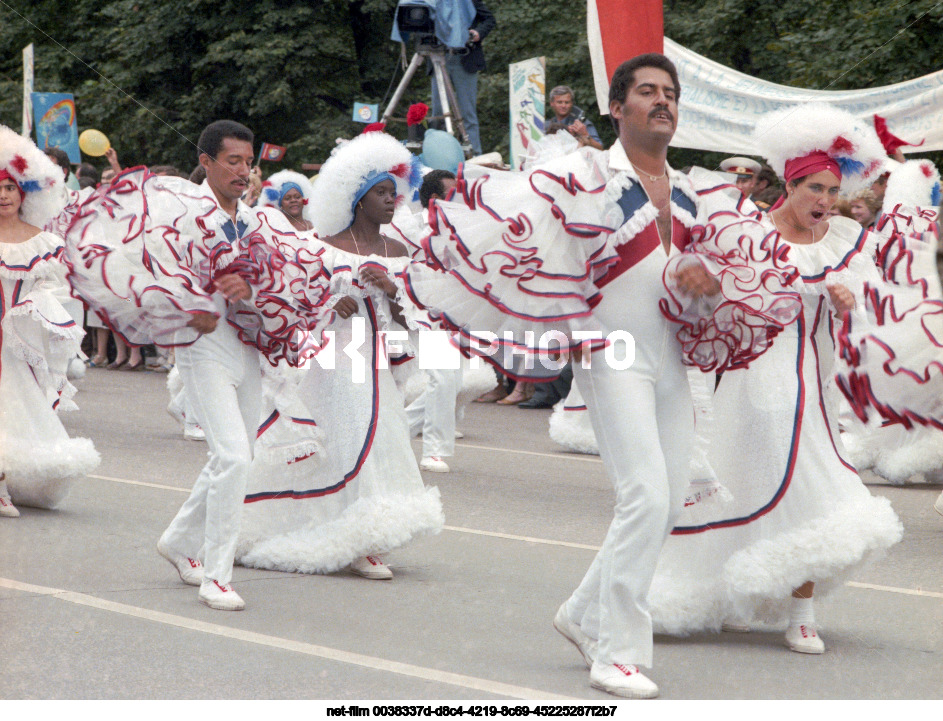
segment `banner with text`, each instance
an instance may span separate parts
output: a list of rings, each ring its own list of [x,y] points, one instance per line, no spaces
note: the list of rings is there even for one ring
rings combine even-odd
[[[943,70],[898,84],[858,90],[809,90],[776,84],[741,73],[689,50],[667,38],[663,38],[664,52],[677,66],[681,87],[678,126],[671,145],[734,154],[761,155],[751,137],[758,118],[782,107],[813,101],[828,102],[870,122],[873,114],[886,118],[891,133],[911,142],[927,141],[918,148],[903,147],[903,151],[916,153],[943,149]],[[596,8],[598,0],[588,0],[587,33],[600,112],[608,115],[608,88],[611,75],[609,70],[636,54],[625,37],[605,32],[606,14]],[[655,33],[657,24],[653,18],[649,31]]]
[[[509,65],[510,148],[511,152],[510,166],[518,169],[525,156],[529,144],[543,137],[545,125],[545,57],[537,57]]]
[[[873,114],[884,116],[892,133],[911,142],[926,141],[921,147],[901,149],[906,153],[943,149],[943,70],[918,78],[897,84],[866,89],[831,91],[801,89],[775,84],[740,73],[697,54],[665,38],[665,53],[677,66],[682,89],[678,127],[672,142],[673,146],[751,155],[760,155],[751,137],[758,118],[773,110],[810,101],[825,101],[870,122]]]

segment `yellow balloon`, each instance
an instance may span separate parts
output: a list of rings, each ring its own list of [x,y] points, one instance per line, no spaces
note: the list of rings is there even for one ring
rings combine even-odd
[[[82,152],[93,157],[103,156],[111,146],[108,138],[101,131],[93,129],[87,129],[80,134],[79,139],[79,146]]]

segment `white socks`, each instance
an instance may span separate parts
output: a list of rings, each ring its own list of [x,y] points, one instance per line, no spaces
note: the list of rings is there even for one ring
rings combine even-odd
[[[813,598],[792,598],[792,602],[790,612],[789,625],[793,627],[804,625],[811,628],[815,628],[815,621],[813,603]]]

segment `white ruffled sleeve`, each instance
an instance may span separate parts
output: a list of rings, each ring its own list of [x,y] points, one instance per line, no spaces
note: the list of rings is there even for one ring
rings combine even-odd
[[[480,355],[519,378],[543,379],[560,373],[555,366],[549,369],[537,360],[580,345],[579,332],[603,334],[591,311],[601,297],[595,283],[618,258],[607,241],[611,233],[622,223],[622,212],[606,195],[606,177],[595,153],[574,153],[526,173],[490,171],[470,180],[461,167],[455,192],[450,202],[435,201],[430,234],[423,241],[426,264],[413,263],[407,270],[404,283],[409,296],[435,320],[455,333],[465,352]]]

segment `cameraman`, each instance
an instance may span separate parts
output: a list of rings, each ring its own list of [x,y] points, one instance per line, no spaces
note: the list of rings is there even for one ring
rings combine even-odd
[[[561,129],[565,129],[578,140],[581,146],[587,145],[599,150],[603,150],[603,145],[596,129],[591,121],[586,118],[584,112],[578,107],[573,104],[574,93],[570,87],[563,85],[551,89],[548,103],[556,116],[547,123],[547,135],[551,134]]]
[[[466,17],[471,17],[471,9],[475,10],[467,32],[467,40],[465,46],[460,48],[447,47],[446,67],[456,94],[460,112],[474,153],[479,156],[482,152],[477,114],[477,73],[484,70],[486,65],[481,42],[496,26],[495,18],[482,0],[459,0],[460,10],[468,13]],[[431,115],[437,116],[442,114],[437,85],[434,75],[432,75],[432,92]],[[454,17],[460,17],[462,12],[458,12]]]

